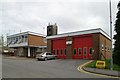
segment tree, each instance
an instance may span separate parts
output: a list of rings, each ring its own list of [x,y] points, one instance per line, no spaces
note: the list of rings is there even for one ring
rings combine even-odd
[[[113,58],[113,63],[119,65],[120,65],[120,1],[117,6],[118,10],[118,12],[116,18],[117,18],[115,23],[115,27],[116,35],[114,35],[115,42],[114,45]]]

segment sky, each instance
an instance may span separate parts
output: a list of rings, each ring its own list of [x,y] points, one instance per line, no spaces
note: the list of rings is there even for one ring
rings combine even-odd
[[[46,34],[46,30],[48,23],[53,24],[55,24],[56,23],[58,27],[58,34],[70,32],[86,30],[91,29],[100,28],[104,30],[105,32],[109,34],[110,33],[109,22],[109,0],[1,0],[0,3],[0,35],[7,35],[16,34],[16,33],[29,31],[47,35]],[[112,19],[113,35],[115,34],[114,30],[114,26],[116,18],[116,14],[118,10],[117,7],[119,0],[111,0],[112,2]]]

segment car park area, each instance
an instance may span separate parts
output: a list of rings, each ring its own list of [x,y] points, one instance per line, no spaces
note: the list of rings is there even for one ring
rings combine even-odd
[[[62,59],[64,60],[59,59],[53,60],[42,61],[38,61],[35,59],[21,59],[15,58],[17,59],[11,59],[3,58],[2,61],[2,78],[107,78],[103,76],[98,76],[90,74],[83,73],[77,70],[77,67],[81,64],[82,64],[88,61],[89,60],[76,60],[68,59],[66,60]]]

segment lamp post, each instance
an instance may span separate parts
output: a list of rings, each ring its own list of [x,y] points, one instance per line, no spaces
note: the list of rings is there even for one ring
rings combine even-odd
[[[113,64],[112,51],[112,16],[111,12],[112,14],[111,9],[111,0],[109,0],[109,4],[110,12],[110,37],[111,41],[110,48],[110,55],[111,53],[110,58],[110,70],[113,70]]]
[[[3,37],[4,39],[3,35],[1,36],[2,40],[1,43],[2,41],[2,55],[4,50],[4,48],[3,50],[4,45],[4,41]]]

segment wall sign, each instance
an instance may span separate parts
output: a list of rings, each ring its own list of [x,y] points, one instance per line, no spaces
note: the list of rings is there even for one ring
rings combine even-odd
[[[96,64],[96,68],[103,68],[101,69],[105,68],[105,61],[97,61]]]
[[[66,45],[72,44],[72,41],[66,41]]]

